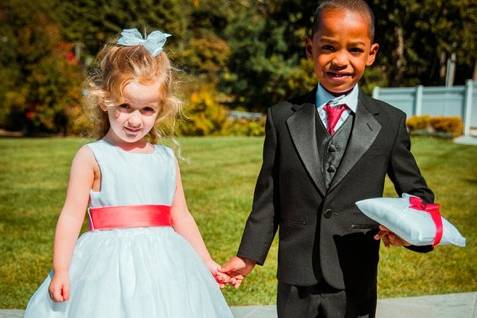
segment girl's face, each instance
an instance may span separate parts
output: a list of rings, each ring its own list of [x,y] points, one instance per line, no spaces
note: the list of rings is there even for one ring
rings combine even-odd
[[[144,138],[154,126],[159,110],[159,101],[160,97],[159,88],[159,80],[146,85],[136,81],[132,81],[126,85],[123,92],[124,102],[119,105],[107,107],[107,109],[102,109],[108,112],[110,127],[108,134],[111,137],[117,142],[121,142],[130,144],[143,141]]]

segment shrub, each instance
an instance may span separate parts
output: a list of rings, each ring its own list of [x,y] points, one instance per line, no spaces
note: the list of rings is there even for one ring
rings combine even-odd
[[[434,131],[439,132],[447,133],[454,137],[459,136],[463,134],[463,123],[460,117],[456,116],[437,116],[430,119],[430,124]]]
[[[406,123],[409,130],[412,135],[429,135],[448,138],[456,137],[462,135],[463,131],[463,123],[461,118],[457,116],[437,116],[433,117],[426,115],[421,116],[413,116],[408,119]]]
[[[430,116],[426,115],[422,115],[424,116],[413,116],[408,119],[407,118],[406,124],[409,130],[411,131],[420,130],[424,130],[428,128],[430,124]]]
[[[235,120],[229,119],[226,124],[224,128],[224,134],[228,135],[239,136],[263,136],[265,133],[265,118],[263,117],[258,120],[254,120],[240,119]]]
[[[265,117],[249,119],[245,118],[232,118],[228,109],[220,102],[226,99],[217,93],[213,85],[198,86],[190,93],[184,107],[184,118],[179,121],[177,131],[178,135],[191,136],[222,135],[245,136],[263,136],[265,132]]]
[[[184,120],[179,121],[178,132],[180,135],[191,136],[219,135],[223,134],[223,128],[227,120],[228,114],[228,110],[217,101],[216,94],[212,87],[202,87],[191,94],[189,99],[184,108]]]

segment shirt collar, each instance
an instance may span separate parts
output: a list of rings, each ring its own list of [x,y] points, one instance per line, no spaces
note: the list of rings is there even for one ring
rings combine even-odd
[[[359,91],[358,85],[355,85],[349,93],[345,95],[335,96],[327,91],[318,83],[316,94],[316,104],[319,109],[328,103],[331,102],[332,105],[345,104],[352,112],[356,113],[358,103],[358,99]]]

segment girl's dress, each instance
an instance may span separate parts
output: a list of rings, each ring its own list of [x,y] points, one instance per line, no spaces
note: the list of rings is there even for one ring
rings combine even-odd
[[[171,226],[153,226],[149,227],[119,228],[95,230],[84,233],[77,241],[69,270],[70,286],[70,300],[58,304],[51,300],[48,292],[49,284],[54,274],[50,273],[29,301],[25,314],[25,318],[62,317],[100,317],[117,318],[121,317],[214,318],[232,318],[231,312],[225,301],[215,280],[199,256],[184,238],[175,232]],[[157,144],[151,154],[127,152],[103,140],[87,144],[93,153],[101,171],[101,188],[99,192],[90,192],[90,208],[117,206],[152,205],[171,206],[176,188],[176,167],[175,158],[171,149]]]

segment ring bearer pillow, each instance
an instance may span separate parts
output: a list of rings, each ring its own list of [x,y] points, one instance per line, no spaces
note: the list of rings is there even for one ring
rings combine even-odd
[[[438,204],[427,204],[418,197],[404,193],[401,198],[375,198],[358,201],[356,203],[357,207],[368,217],[386,227],[391,231],[409,243],[416,246],[446,244],[453,244],[461,247],[465,247],[465,239],[453,225],[440,215]]]

